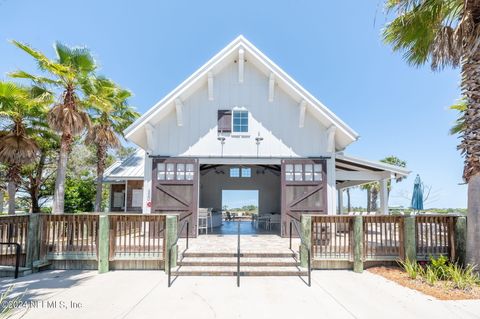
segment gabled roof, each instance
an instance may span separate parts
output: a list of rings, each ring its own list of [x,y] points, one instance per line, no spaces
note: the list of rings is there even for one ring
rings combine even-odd
[[[113,182],[121,180],[143,180],[144,174],[144,163],[145,151],[139,148],[131,155],[122,161],[118,161],[113,164],[105,170],[103,177],[104,182]]]
[[[240,35],[212,58],[172,91],[157,103],[125,130],[124,134],[127,138],[141,147],[146,148],[146,140],[145,125],[161,114],[166,114],[167,108],[171,108],[174,103],[175,99],[189,94],[189,90],[196,90],[199,86],[207,81],[209,72],[218,72],[231,61],[233,57],[237,57],[239,48],[243,48],[245,52],[245,58],[267,73],[273,73],[275,77],[275,81],[299,102],[303,100],[307,101],[307,107],[318,120],[328,127],[332,125],[336,127],[336,137],[337,149],[343,149],[351,143],[358,139],[359,135],[329,109],[287,74],[244,37]]]

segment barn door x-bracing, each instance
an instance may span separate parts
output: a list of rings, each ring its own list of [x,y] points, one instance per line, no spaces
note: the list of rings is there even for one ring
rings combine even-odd
[[[291,217],[300,220],[302,213],[319,214],[327,214],[327,189],[326,166],[326,160],[322,159],[289,159],[282,161],[282,235],[285,236],[289,235],[289,226]]]
[[[174,213],[179,214],[179,221],[185,218],[189,218],[190,235],[195,237],[196,231],[197,210],[198,190],[198,159],[174,158],[153,158],[152,191],[152,211],[156,213]]]

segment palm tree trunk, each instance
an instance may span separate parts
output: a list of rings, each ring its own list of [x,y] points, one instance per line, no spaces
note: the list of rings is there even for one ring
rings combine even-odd
[[[60,214],[64,213],[65,181],[67,167],[68,155],[72,138],[69,135],[64,133],[62,135],[58,161],[56,178],[54,195],[52,213],[56,214]]]
[[[15,213],[15,202],[16,190],[16,186],[15,182],[11,181],[9,181],[7,187],[9,199],[8,200],[8,206],[9,204],[8,210],[8,214],[10,215],[14,215]]]
[[[480,172],[470,178],[468,184],[468,217],[467,232],[466,263],[474,265],[479,265],[480,261]]]
[[[371,190],[369,189],[367,189],[367,212],[370,212],[371,210]]]
[[[105,162],[106,152],[105,147],[98,145],[97,146],[97,175],[96,194],[94,210],[95,212],[99,212],[101,211],[101,207],[103,191],[103,177],[105,166]]]
[[[467,108],[464,114],[465,125],[465,129],[462,135],[462,142],[458,147],[465,155],[465,166],[463,176],[468,183],[468,206],[467,245],[466,255],[467,263],[480,265],[480,154],[480,80],[480,49],[476,49],[478,50],[468,58],[464,60],[462,67],[462,92],[466,100]]]
[[[351,212],[351,204],[350,189],[348,188],[346,189],[347,199],[347,211],[350,212]]]
[[[378,211],[377,210],[377,204],[378,194],[378,190],[374,188],[371,192],[371,206],[372,212]]]
[[[1,188],[0,190],[0,214],[3,213],[4,203],[4,192]]]
[[[30,177],[30,185],[29,192],[31,199],[31,213],[40,213],[41,211],[39,203],[40,192],[40,188],[42,184],[42,178],[45,166],[46,156],[46,151],[42,149],[40,155],[34,175]]]

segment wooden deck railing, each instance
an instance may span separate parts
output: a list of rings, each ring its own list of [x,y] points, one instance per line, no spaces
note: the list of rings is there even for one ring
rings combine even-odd
[[[46,214],[41,216],[40,224],[42,229],[41,233],[40,254],[42,258],[53,259],[72,259],[83,260],[96,259],[98,252],[98,230],[99,214],[64,214],[54,215]]]
[[[165,247],[164,241],[166,216],[157,214],[109,214],[110,228],[110,260],[163,260],[165,255],[164,251]]]
[[[454,236],[455,216],[435,215],[436,216],[420,215],[416,217],[416,240],[417,258],[420,260],[429,260],[430,256],[438,257],[440,255],[444,255],[450,257],[453,261],[455,258],[455,240]]]
[[[312,259],[338,260],[352,260],[353,220],[353,216],[312,216]]]
[[[396,260],[404,257],[404,244],[403,240],[404,234],[404,228],[403,217],[399,216],[363,216],[363,230],[364,234],[363,238],[364,256],[364,260]]]
[[[362,216],[363,226],[363,232],[361,236],[363,243],[363,261],[391,261],[405,258],[405,216],[377,215]],[[312,222],[312,258],[318,260],[347,260],[352,261],[354,240],[353,227],[354,216],[322,215],[311,216]],[[440,255],[448,256],[452,260],[456,259],[455,244],[455,225],[457,216],[449,215],[416,215],[415,220],[415,231],[412,235],[416,241],[416,255],[418,260],[429,260],[431,256],[436,257]]]
[[[11,216],[7,215],[5,216],[0,216],[0,242],[5,243],[13,242],[21,245],[20,266],[25,266],[26,259],[27,243],[28,233],[29,215],[19,215]],[[0,266],[15,266],[15,251],[16,247],[13,245],[9,246],[5,245],[0,245]]]

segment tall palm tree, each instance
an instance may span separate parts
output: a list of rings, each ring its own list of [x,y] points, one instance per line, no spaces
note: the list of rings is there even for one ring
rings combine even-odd
[[[89,50],[83,47],[69,47],[57,42],[54,46],[56,57],[53,61],[40,52],[25,44],[13,40],[13,44],[34,58],[37,62],[41,70],[48,74],[51,77],[38,76],[22,71],[13,72],[9,75],[16,78],[29,79],[37,83],[41,83],[55,86],[61,92],[59,100],[50,110],[48,114],[48,122],[51,128],[61,135],[52,213],[64,213],[64,196],[65,180],[68,157],[73,141],[74,137],[82,133],[91,124],[87,112],[86,107],[81,100],[82,96],[81,85],[96,71],[96,63]]]
[[[9,199],[9,203],[8,214],[15,214],[15,196],[18,184],[20,183],[20,172],[22,165],[32,162],[36,156],[38,148],[34,135],[38,133],[37,126],[42,124],[36,120],[46,113],[49,95],[37,95],[38,91],[37,89],[28,90],[11,82],[0,82],[0,116],[2,120],[0,129],[2,133],[0,137],[0,161],[8,167],[6,175],[8,182],[7,188]]]
[[[377,204],[380,188],[380,184],[377,182],[372,182],[370,183],[364,184],[360,186],[360,189],[367,191],[367,211],[371,212],[375,212],[378,208]],[[397,157],[392,155],[384,158],[380,160],[380,162],[401,167],[406,167],[406,161],[402,160]],[[392,185],[391,184],[391,180],[388,180],[387,184],[388,196],[389,196],[391,189]],[[401,178],[396,178],[396,182],[399,182],[403,180],[402,176]]]
[[[92,124],[87,134],[86,141],[87,143],[95,146],[97,154],[96,158],[97,166],[97,172],[96,195],[94,209],[96,212],[101,211],[101,207],[103,188],[103,177],[106,164],[105,164],[108,151],[111,148],[116,148],[120,146],[120,137],[123,137],[123,131],[139,117],[139,113],[129,106],[127,101],[132,95],[130,91],[121,88],[112,81],[103,77],[98,77],[90,81],[86,82],[83,88],[90,98],[87,102],[93,104],[95,110],[91,115],[91,120]]]
[[[471,0],[388,0],[387,9],[396,14],[394,20],[389,23],[384,32],[384,38],[386,42],[392,45],[395,51],[403,51],[407,62],[416,66],[430,63],[433,70],[439,70],[446,66],[460,67],[462,75],[461,82],[462,94],[466,104],[464,116],[465,127],[461,133],[461,141],[458,147],[464,157],[464,165],[463,178],[468,184],[467,262],[480,264],[480,119],[480,52],[480,1]]]

